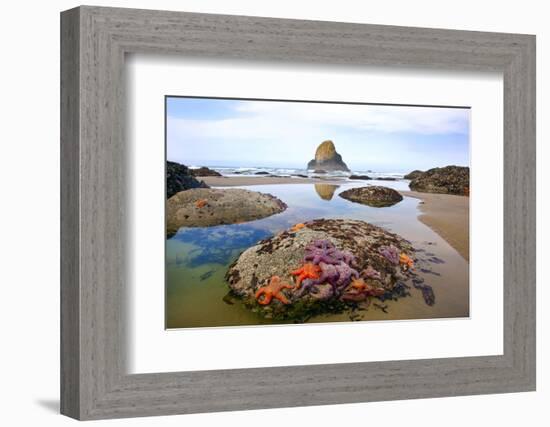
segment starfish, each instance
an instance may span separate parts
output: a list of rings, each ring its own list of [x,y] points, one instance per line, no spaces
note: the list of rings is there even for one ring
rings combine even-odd
[[[381,279],[381,274],[371,266],[369,265],[366,269],[361,272],[361,275],[366,278],[375,279]]]
[[[207,205],[208,203],[209,202],[205,199],[200,199],[196,201],[195,200],[195,205],[197,208],[201,208]]]
[[[307,279],[319,279],[321,271],[320,267],[312,263],[305,263],[303,266],[291,272],[291,275],[298,276],[297,279],[296,287],[299,288],[302,280]]]
[[[349,284],[351,280],[359,278],[359,273],[354,269],[344,262],[340,262],[339,264],[335,266],[338,273],[338,278],[334,284],[335,284],[337,288],[341,289],[345,287]]]
[[[324,284],[330,284],[331,288],[334,292],[335,285],[332,284],[338,279],[338,273],[335,266],[331,264],[326,264],[322,262],[319,265],[321,273],[318,278],[313,278],[315,279],[308,278],[303,281],[303,285],[298,294],[298,296],[302,296],[308,291],[314,291],[314,286]]]
[[[278,300],[284,304],[288,304],[290,303],[286,296],[282,292],[283,289],[292,289],[292,286],[287,283],[281,281],[280,276],[272,276],[268,285],[260,288],[256,291],[255,297],[259,304],[264,305],[268,305],[271,301],[273,297]]]
[[[366,289],[367,285],[364,281],[364,280],[360,278],[358,279],[354,279],[351,284],[351,285],[353,288],[361,291]]]
[[[341,252],[340,253],[340,259],[347,264],[351,266],[356,266],[356,257],[351,253],[347,251],[343,251]]]
[[[401,253],[399,257],[399,262],[406,268],[413,269],[414,267],[414,263],[412,259],[407,255],[405,253]]]
[[[351,286],[355,289],[359,291],[363,292],[368,296],[379,296],[385,293],[385,289],[380,287],[375,287],[367,283],[361,278],[353,280]]]
[[[301,229],[305,227],[305,224],[303,223],[298,223],[291,227],[290,230],[292,232],[296,232]]]
[[[340,251],[338,251],[330,241],[326,240],[315,240],[306,246],[305,251],[304,261],[310,261],[314,264],[318,264],[322,262],[329,264],[337,264],[342,257]]]
[[[393,246],[383,246],[379,248],[379,253],[385,257],[389,262],[395,265],[399,265],[399,256],[398,251],[396,247],[392,245]]]

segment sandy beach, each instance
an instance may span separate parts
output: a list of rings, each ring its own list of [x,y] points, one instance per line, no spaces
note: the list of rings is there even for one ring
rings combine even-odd
[[[469,197],[441,194],[425,193],[410,191],[399,191],[405,196],[421,199],[419,220],[428,226],[450,244],[464,259],[469,260]],[[342,180],[335,179],[290,177],[280,177],[262,176],[212,177],[208,176],[198,178],[205,181],[209,186],[222,187],[285,184],[303,184],[308,183],[341,184]]]
[[[409,191],[400,191],[405,196],[414,197],[419,199],[423,202],[419,206],[422,213],[419,217],[420,221],[428,226],[438,234],[460,253],[463,258],[469,261],[469,197],[443,194],[424,193]]]

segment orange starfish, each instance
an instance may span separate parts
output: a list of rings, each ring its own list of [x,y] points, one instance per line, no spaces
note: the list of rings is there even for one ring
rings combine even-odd
[[[312,263],[305,263],[303,266],[295,270],[290,273],[292,275],[298,276],[297,279],[296,288],[299,288],[301,283],[305,279],[320,279],[321,268],[319,266]]]
[[[283,289],[292,289],[292,286],[287,283],[281,281],[280,276],[272,276],[268,285],[260,288],[256,291],[255,297],[259,304],[263,305],[267,305],[271,302],[272,298],[274,298],[280,301],[284,304],[289,304],[290,302],[282,292]]]
[[[301,229],[305,227],[305,224],[303,223],[298,223],[291,227],[290,230],[292,232],[296,232]]]
[[[359,292],[363,292],[366,296],[380,296],[385,293],[385,289],[380,287],[375,287],[367,283],[361,278],[353,280],[351,286]]]
[[[405,253],[401,253],[399,257],[399,262],[408,268],[413,269],[414,267],[414,263],[412,259],[407,255]]]
[[[351,284],[352,287],[358,290],[364,290],[366,289],[368,285],[366,284],[362,278],[358,278],[360,279],[354,279]]]
[[[198,208],[201,208],[207,205],[208,203],[209,202],[205,199],[200,199],[195,202],[195,206]]]

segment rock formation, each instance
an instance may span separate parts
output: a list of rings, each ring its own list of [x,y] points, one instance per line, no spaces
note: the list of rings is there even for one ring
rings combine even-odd
[[[413,284],[415,251],[409,242],[397,235],[363,221],[336,219],[319,219],[304,223],[297,229],[286,230],[260,242],[246,250],[229,268],[226,276],[232,295],[243,300],[244,305],[263,317],[304,322],[312,316],[329,312],[344,312],[351,309],[367,309],[373,297],[382,301],[407,296]],[[280,292],[283,297],[266,305],[262,295],[264,291]],[[387,256],[396,253],[396,260]]]
[[[201,168],[193,169],[189,169],[191,175],[196,176],[194,177],[209,176],[222,176],[220,173],[207,167],[199,167]]]
[[[184,165],[175,162],[167,161],[166,168],[166,184],[167,198],[171,197],[178,192],[194,188],[209,188],[203,181],[199,181],[191,175],[189,168]]]
[[[424,172],[419,170],[415,170],[411,172],[404,176],[404,179],[413,180],[420,177]]]
[[[366,175],[353,175],[349,176],[349,179],[356,180],[372,180],[372,178],[370,176]]]
[[[348,167],[343,161],[341,155],[337,153],[333,141],[327,139],[318,146],[315,154],[315,158],[310,161],[307,166],[307,169],[312,170],[319,169],[317,170],[332,171],[349,171]]]
[[[427,171],[418,177],[412,180],[409,184],[410,189],[414,191],[434,193],[439,193],[461,195],[469,195],[469,167],[453,166],[448,166],[440,168],[434,168]]]
[[[241,189],[226,188],[222,189],[210,189],[198,188],[179,192],[167,200],[166,219],[166,228],[168,237],[173,236],[180,227],[201,227],[217,225],[238,223],[263,218],[283,211],[288,207],[285,203],[272,195]]]
[[[386,207],[394,205],[403,199],[402,195],[395,190],[387,187],[379,186],[366,186],[368,187],[353,188],[340,193],[339,196],[350,201],[367,205],[373,207]]]

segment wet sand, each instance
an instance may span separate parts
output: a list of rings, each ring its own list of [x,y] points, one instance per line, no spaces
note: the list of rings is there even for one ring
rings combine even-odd
[[[420,199],[422,202],[419,206],[422,213],[419,217],[419,220],[428,226],[438,234],[455,249],[456,249],[465,260],[469,261],[469,197],[443,194],[412,192],[414,191],[400,191],[403,195]]]

